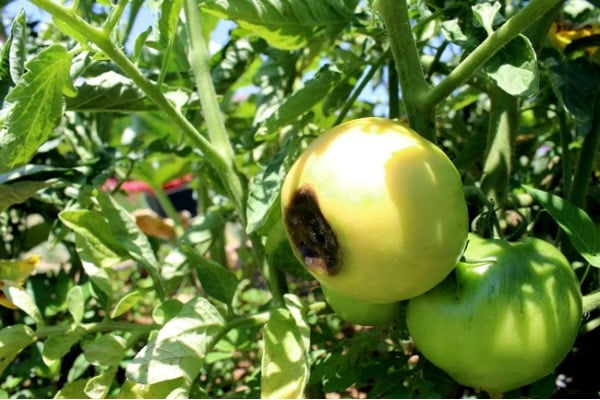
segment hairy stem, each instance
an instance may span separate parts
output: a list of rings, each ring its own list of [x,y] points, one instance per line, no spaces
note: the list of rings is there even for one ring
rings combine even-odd
[[[234,153],[226,129],[222,113],[220,109],[210,70],[210,58],[207,46],[204,40],[197,0],[184,0],[184,10],[186,18],[186,24],[188,31],[190,51],[189,56],[195,79],[211,144],[215,147],[221,156],[224,165],[225,185],[236,204],[240,216],[245,224],[245,211],[246,189],[234,163]]]
[[[509,189],[509,180],[511,169],[511,161],[513,142],[518,128],[519,116],[518,99],[493,85],[488,91],[491,103],[488,137],[488,145],[481,183],[481,188],[487,199],[492,201],[495,206],[503,207],[506,202]]]
[[[422,98],[428,91],[429,87],[426,81],[419,54],[412,31],[408,9],[407,0],[379,0],[379,10],[388,32],[391,50],[393,55],[404,102],[410,126],[425,138],[434,141],[436,137],[434,111],[433,107],[424,108]]]

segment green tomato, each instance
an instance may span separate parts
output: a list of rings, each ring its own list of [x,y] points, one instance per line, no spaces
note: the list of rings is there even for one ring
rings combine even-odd
[[[343,319],[353,324],[377,326],[386,324],[398,318],[401,312],[402,303],[398,302],[381,304],[362,301],[336,292],[322,285],[321,286],[325,299],[332,309]]]
[[[555,247],[541,239],[531,238],[512,243],[501,240],[487,239],[471,234],[464,255],[466,261],[458,264],[454,273],[433,289],[409,301],[407,308],[407,327],[417,347],[427,359],[446,372],[461,384],[495,393],[508,391],[531,383],[551,373],[570,351],[577,335],[582,315],[582,299],[575,274],[563,254]]]
[[[440,149],[407,127],[383,118],[362,118],[339,125],[325,132],[310,144],[291,167],[285,179],[281,194],[282,210],[286,231],[294,253],[302,263],[322,284],[343,295],[373,303],[391,303],[418,295],[430,289],[446,277],[455,266],[464,248],[468,230],[467,208],[460,176],[453,164]]]

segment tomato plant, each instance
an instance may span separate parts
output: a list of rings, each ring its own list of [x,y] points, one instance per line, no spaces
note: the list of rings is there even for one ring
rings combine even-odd
[[[317,279],[338,293],[370,302],[389,303],[409,298],[422,293],[441,281],[454,267],[464,247],[467,231],[467,209],[459,174],[443,152],[408,128],[388,120],[377,118],[365,118],[344,123],[324,133],[305,150],[290,169],[283,184],[281,197],[286,230],[298,258]]]
[[[299,397],[330,398],[487,397],[473,382],[451,376],[427,360],[422,338],[407,329],[406,306],[411,298],[458,274],[467,232],[518,243],[521,237],[544,240],[561,250],[577,279],[583,312],[576,338],[566,331],[562,342],[537,322],[534,333],[553,339],[560,354],[530,345],[543,368],[524,363],[539,373],[489,390],[524,385],[506,393],[516,397],[597,397],[600,390],[593,365],[600,357],[599,189],[600,91],[598,36],[600,5],[597,0],[444,1],[440,0],[120,0],[112,1],[5,0],[0,7],[0,397],[36,398]],[[537,308],[554,311],[555,298],[543,288]],[[502,315],[490,315],[489,329],[503,326]],[[447,328],[437,328],[433,339],[448,336]],[[531,341],[527,333],[512,340]],[[498,370],[497,380],[511,378]]]
[[[484,239],[476,235],[470,235],[463,262],[459,263],[451,276],[431,291],[410,300],[407,309],[407,326],[418,348],[431,361],[464,385],[480,388],[492,393],[499,393],[525,386],[549,374],[566,356],[572,347],[578,332],[582,316],[582,301],[577,279],[567,260],[558,249],[541,239],[527,238],[517,242],[509,242],[497,239]]]

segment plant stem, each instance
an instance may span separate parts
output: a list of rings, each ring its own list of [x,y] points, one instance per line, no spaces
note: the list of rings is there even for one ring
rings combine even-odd
[[[518,99],[494,85],[490,85],[488,92],[491,102],[490,116],[488,136],[488,144],[481,182],[481,188],[487,199],[491,199],[496,207],[503,207],[506,202],[509,189],[509,180],[511,169],[512,148],[519,121]]]
[[[584,314],[600,308],[600,291],[596,291],[591,293],[584,296],[583,297],[583,312]]]
[[[593,119],[591,128],[584,139],[576,169],[575,174],[568,198],[575,206],[583,208],[590,181],[590,176],[593,170],[595,158],[599,148],[600,142],[600,100],[596,99],[594,103]]]
[[[394,60],[392,58],[388,64],[388,94],[389,101],[388,116],[390,119],[394,119],[399,118],[400,114],[400,104],[399,100],[400,94],[398,88],[399,82]]]
[[[434,107],[424,108],[422,98],[428,91],[429,87],[426,81],[416,44],[413,35],[409,17],[407,0],[379,0],[379,11],[387,29],[390,40],[390,44],[402,92],[402,96],[405,106],[410,126],[427,139],[434,141],[436,136],[435,125]]]
[[[245,224],[245,209],[246,189],[236,168],[234,160],[234,153],[226,129],[222,113],[219,105],[210,70],[210,59],[207,46],[204,40],[197,0],[185,0],[183,4],[188,32],[190,51],[189,56],[195,79],[211,144],[216,147],[224,162],[226,180],[224,182],[237,206],[240,215]]]
[[[85,323],[78,326],[87,333],[121,331],[132,332],[148,332],[160,328],[160,326],[152,324],[153,325],[145,325],[119,321],[105,320],[105,321],[90,323]],[[73,330],[73,325],[69,324],[62,324],[64,325],[45,326],[38,328],[35,333],[37,340],[41,340],[49,336],[57,334],[65,334]]]
[[[569,145],[571,141],[571,133],[567,123],[566,116],[564,109],[559,109],[557,113],[559,124],[559,130],[560,144],[562,152],[561,162],[563,178],[563,190],[566,196],[571,192],[572,177],[571,156],[571,152],[569,148]]]
[[[380,58],[376,60],[374,64],[370,65],[370,67],[368,71],[363,77],[359,84],[355,87],[351,95],[345,103],[334,123],[333,126],[335,126],[343,122],[344,119],[350,110],[352,106],[358,97],[362,92],[376,72],[383,64],[383,63],[390,53],[384,52]]]
[[[502,48],[515,37],[526,29],[540,17],[557,5],[562,0],[531,0],[529,4],[508,20],[487,38],[476,48],[438,84],[429,91],[421,100],[423,101],[422,108],[427,109],[434,107],[444,99],[469,78],[491,58],[496,52]]]

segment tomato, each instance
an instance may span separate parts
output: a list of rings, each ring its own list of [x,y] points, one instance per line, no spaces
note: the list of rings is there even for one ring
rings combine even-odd
[[[433,289],[409,301],[407,308],[407,327],[417,347],[427,359],[464,385],[483,389],[491,393],[503,392],[529,384],[551,373],[570,351],[577,335],[582,315],[582,300],[576,277],[567,260],[558,249],[541,239],[529,238],[514,243],[493,239],[485,239],[471,234],[464,255],[466,261],[458,264],[454,273]]]
[[[349,296],[342,295],[322,285],[321,286],[326,301],[339,317],[351,323],[361,325],[370,325],[372,326],[383,325],[396,319],[400,316],[402,304],[401,302],[388,303],[380,304],[361,301]]]
[[[391,303],[418,295],[433,287],[450,273],[463,250],[467,235],[467,208],[459,173],[445,154],[437,147],[407,127],[383,118],[362,118],[339,125],[325,132],[310,144],[291,167],[284,181],[281,193],[282,209],[286,231],[295,255],[318,281],[340,294],[373,303]]]

